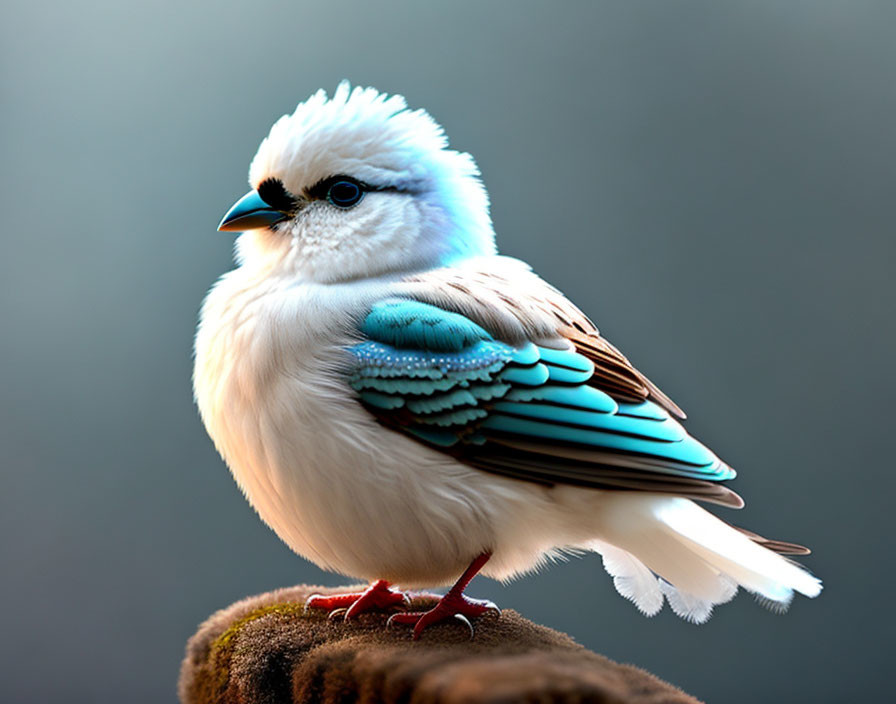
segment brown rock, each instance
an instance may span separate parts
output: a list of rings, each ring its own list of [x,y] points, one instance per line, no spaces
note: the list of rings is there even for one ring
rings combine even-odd
[[[476,623],[476,638],[470,642],[466,628],[452,624],[437,625],[426,631],[419,642],[411,641],[408,627],[385,628],[385,615],[368,614],[353,622],[329,621],[323,613],[303,614],[304,599],[310,594],[346,590],[298,586],[244,599],[212,615],[189,641],[178,686],[182,704],[245,704],[330,703],[487,704],[521,702],[695,704],[697,700],[638,668],[617,663],[583,648],[564,634],[530,622],[511,610],[498,617],[487,615]],[[433,602],[424,596],[415,600],[415,608],[427,607]]]

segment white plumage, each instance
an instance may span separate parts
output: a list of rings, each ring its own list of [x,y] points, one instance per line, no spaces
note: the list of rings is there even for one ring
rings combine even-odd
[[[815,597],[821,583],[793,562],[769,550],[685,498],[641,491],[615,491],[556,483],[554,487],[485,472],[376,421],[346,380],[352,361],[346,350],[361,339],[358,324],[376,302],[396,295],[460,311],[510,345],[529,341],[561,349],[573,346],[558,333],[556,309],[575,316],[578,310],[518,261],[496,256],[486,196],[472,158],[449,150],[441,129],[425,112],[406,110],[403,99],[341,85],[331,100],[320,92],[276,123],[251,164],[250,181],[254,189],[273,178],[302,201],[301,211],[273,226],[251,228],[237,239],[238,268],[221,277],[205,301],[196,341],[195,394],[206,427],[244,493],[266,523],[296,552],[326,569],[369,581],[383,579],[404,587],[428,587],[451,583],[477,554],[492,553],[482,573],[501,580],[525,573],[562,551],[587,549],[600,553],[619,593],[649,616],[659,611],[665,599],[677,614],[694,622],[706,621],[714,605],[730,601],[739,586],[784,606],[795,591]],[[378,187],[345,211],[307,195],[314,185],[340,173]]]

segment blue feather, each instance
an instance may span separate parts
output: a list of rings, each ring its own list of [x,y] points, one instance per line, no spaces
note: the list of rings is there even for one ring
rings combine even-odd
[[[692,465],[697,469],[711,467],[717,458],[698,442],[690,438],[676,443],[660,442],[596,431],[519,418],[497,413],[488,416],[482,423],[483,428],[517,435],[534,437],[562,442],[567,442],[625,452],[653,456],[674,462]]]
[[[550,348],[540,347],[539,352],[541,361],[552,365],[565,367],[582,372],[587,372],[590,376],[594,370],[594,366],[592,362],[582,355],[572,350],[559,350]]]
[[[482,408],[466,408],[439,414],[423,416],[418,421],[426,425],[451,426],[467,426],[471,424],[475,421],[484,418],[488,415],[488,411]]]
[[[541,386],[547,382],[549,378],[549,374],[548,367],[542,364],[537,364],[531,367],[523,367],[509,366],[501,373],[499,377],[503,382],[533,387]]]
[[[368,405],[383,409],[393,409],[401,407],[405,404],[405,400],[401,396],[397,396],[379,393],[367,390],[361,392],[360,396],[363,402]]]
[[[645,401],[637,404],[627,403],[619,403],[618,415],[621,415],[658,421],[663,421],[670,418],[669,413],[654,403]]]
[[[408,426],[407,431],[416,436],[431,444],[447,448],[457,444],[460,439],[457,433],[453,431],[439,428],[435,428],[414,426]]]
[[[433,306],[415,301],[399,299],[388,299],[375,304],[361,326],[361,332],[371,338],[399,348],[424,349],[428,351],[458,352],[479,341],[493,339],[486,331],[464,316],[442,310]]]
[[[543,401],[555,404],[580,408],[600,413],[615,413],[618,407],[616,402],[607,394],[591,386],[581,385],[574,387],[565,387],[546,384],[536,388],[514,388],[506,396],[507,400],[526,401]]]
[[[593,368],[587,371],[583,371],[572,369],[565,367],[550,364],[546,365],[549,375],[550,382],[573,385],[580,385],[585,383],[593,376]]]
[[[640,437],[640,438],[660,442],[678,442],[684,439],[686,435],[682,427],[672,420],[658,424],[656,422],[624,417],[612,414],[531,402],[523,403],[512,401],[499,401],[492,406],[492,411],[519,415],[550,423],[573,425]]]
[[[602,463],[611,462],[614,455],[626,457],[618,466],[631,468],[631,456],[644,457],[650,472],[712,480],[728,480],[735,474],[654,402],[621,402],[593,385],[594,364],[575,350],[539,347],[529,341],[517,347],[494,339],[486,330],[467,318],[424,303],[399,299],[389,299],[375,304],[359,328],[368,339],[348,349],[356,361],[349,382],[369,409],[384,419],[396,413],[400,428],[432,445],[445,448],[486,444],[499,435],[538,443],[548,453],[552,444],[574,445],[598,452]]]
[[[464,388],[430,397],[410,399],[406,402],[409,411],[420,414],[426,414],[439,412],[465,405],[474,406],[480,402],[502,397],[512,388],[508,384],[494,383],[489,385],[481,384],[473,384]]]
[[[537,347],[531,343],[525,343],[522,347],[515,349],[513,353],[512,361],[517,364],[523,366],[530,366],[535,364],[540,361],[542,348]]]

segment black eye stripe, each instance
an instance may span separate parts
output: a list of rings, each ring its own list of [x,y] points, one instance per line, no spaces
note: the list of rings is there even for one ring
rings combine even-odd
[[[279,179],[273,178],[269,178],[260,183],[256,190],[259,196],[272,208],[280,212],[287,213],[295,213],[299,208],[299,204],[297,199],[285,189],[284,185]]]

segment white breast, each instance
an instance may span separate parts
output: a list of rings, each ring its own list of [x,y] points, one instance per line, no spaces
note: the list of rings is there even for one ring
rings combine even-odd
[[[326,569],[365,579],[386,579],[409,587],[450,583],[476,554],[488,549],[496,552],[485,573],[503,577],[529,568],[557,543],[556,519],[563,511],[556,503],[557,496],[542,487],[479,472],[376,423],[355,399],[344,378],[345,346],[351,343],[357,321],[373,301],[388,294],[389,283],[372,282],[335,286],[279,282],[238,269],[221,278],[204,303],[197,337],[194,388],[199,409],[210,435],[246,496],[264,521],[295,551]]]

